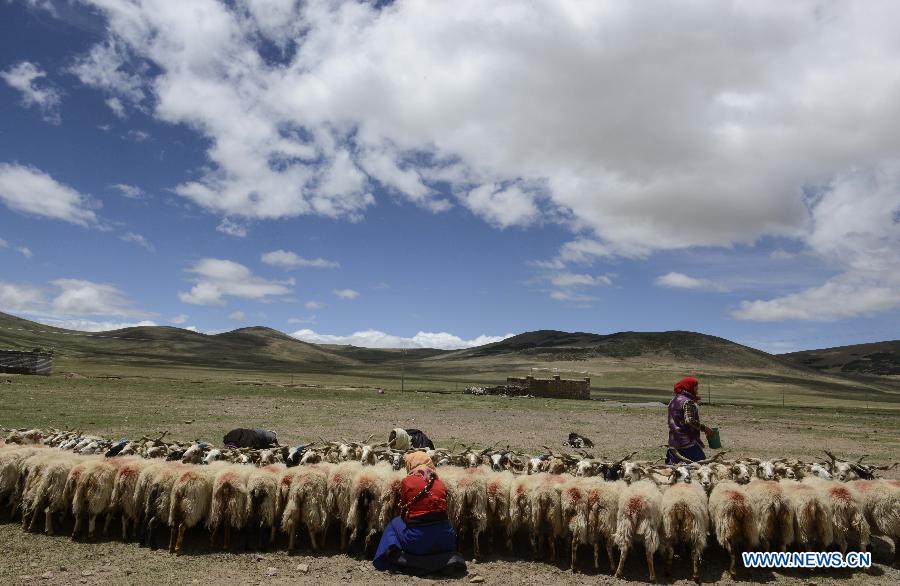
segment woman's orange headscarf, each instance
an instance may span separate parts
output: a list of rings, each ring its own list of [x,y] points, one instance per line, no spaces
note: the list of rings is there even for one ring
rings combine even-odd
[[[408,473],[412,473],[418,469],[425,468],[433,470],[435,466],[433,462],[426,452],[422,451],[415,451],[405,455],[405,465]]]

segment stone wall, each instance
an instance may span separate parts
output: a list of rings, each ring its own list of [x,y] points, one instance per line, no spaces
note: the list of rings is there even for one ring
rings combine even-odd
[[[31,374],[46,375],[50,375],[52,371],[53,354],[37,352],[28,352],[8,350],[0,350],[0,373]]]
[[[549,379],[538,379],[531,376],[523,377],[509,377],[506,385],[515,385],[528,389],[530,394],[537,397],[558,398],[590,400],[590,377],[578,380],[564,379],[557,375]]]

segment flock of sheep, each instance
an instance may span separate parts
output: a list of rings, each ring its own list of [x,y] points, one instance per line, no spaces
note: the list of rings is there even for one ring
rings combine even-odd
[[[830,456],[827,461],[809,464],[794,460],[722,460],[722,453],[707,461],[668,466],[629,460],[602,462],[587,454],[526,456],[505,450],[464,450],[459,453],[429,449],[447,490],[449,518],[462,540],[471,538],[476,559],[481,557],[480,537],[486,537],[491,546],[515,551],[517,542],[527,540],[536,559],[547,551],[554,562],[560,542],[569,548],[571,569],[576,572],[579,546],[592,547],[594,568],[599,568],[601,547],[605,549],[611,569],[621,578],[628,552],[636,543],[644,546],[650,580],[655,581],[654,555],[660,553],[669,574],[675,548],[685,546],[691,555],[693,579],[700,580],[701,556],[710,533],[730,555],[730,575],[735,576],[738,551],[756,549],[867,548],[871,533],[893,540],[896,559],[900,562],[900,480],[874,479],[875,467]],[[330,526],[338,526],[342,550],[361,540],[363,552],[398,511],[397,490],[403,478],[395,451],[361,442],[321,442],[315,446],[224,452],[203,444],[165,444],[162,439],[115,443],[73,432],[12,431],[0,445],[0,502],[28,530],[53,532],[55,520],[74,519],[72,536],[95,538],[99,520],[106,535],[115,519],[121,520],[121,537],[154,546],[156,528],[169,527],[169,551],[180,555],[186,529],[205,526],[215,546],[220,529],[225,549],[235,531],[250,532],[260,550],[273,545],[279,532],[286,534],[289,551],[296,550],[298,537],[304,529],[313,550],[322,549]]]

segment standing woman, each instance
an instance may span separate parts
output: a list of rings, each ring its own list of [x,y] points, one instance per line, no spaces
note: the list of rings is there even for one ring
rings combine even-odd
[[[701,431],[709,438],[713,433],[711,429],[700,422],[699,410],[698,406],[701,400],[698,389],[700,381],[693,377],[684,377],[673,386],[675,395],[668,405],[668,417],[669,437],[666,464],[678,464],[680,461],[672,451],[676,450],[683,457],[693,461],[698,461],[706,458],[703,449],[704,445],[700,438]]]
[[[432,461],[425,452],[417,451],[405,455],[405,464],[408,473],[400,485],[400,515],[391,520],[383,532],[373,563],[375,568],[382,571],[392,569],[417,573],[426,573],[444,570],[455,553],[456,535],[449,522],[447,511],[446,491],[443,482],[439,479]],[[425,565],[416,567],[416,562]]]

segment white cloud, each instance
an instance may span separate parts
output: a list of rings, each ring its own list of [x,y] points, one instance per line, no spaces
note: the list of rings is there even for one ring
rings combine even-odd
[[[18,311],[25,312],[32,311],[45,305],[46,301],[45,294],[42,288],[32,285],[24,283],[19,284],[15,283],[0,282],[0,308],[4,311]]]
[[[8,242],[5,240],[1,238],[0,239],[0,248],[8,248]]]
[[[29,259],[33,257],[33,252],[26,246],[18,246],[14,249],[17,251],[25,257],[25,258]]]
[[[242,311],[237,311],[230,313],[228,317],[230,320],[239,321],[244,321],[246,317],[245,313]]]
[[[321,258],[309,259],[298,256],[296,253],[283,250],[278,250],[264,253],[261,257],[262,262],[274,266],[278,266],[287,269],[293,269],[306,267],[319,268],[335,268],[339,267],[339,263]]]
[[[334,295],[342,299],[347,300],[352,300],[357,298],[360,294],[356,291],[352,289],[347,288],[345,289],[338,289],[332,291]]]
[[[550,292],[550,298],[559,301],[580,304],[587,306],[591,303],[600,299],[598,297],[576,292],[569,290],[554,290]]]
[[[130,139],[136,142],[141,143],[146,141],[150,139],[150,134],[144,131],[136,129],[130,129],[126,134],[126,138]]]
[[[525,226],[536,220],[540,214],[533,195],[515,185],[504,187],[498,183],[482,185],[460,196],[461,201],[472,211],[500,229],[518,225]]]
[[[230,236],[242,238],[247,236],[248,232],[246,226],[227,218],[223,218],[215,230]]]
[[[350,345],[374,348],[433,348],[450,350],[473,347],[500,341],[513,335],[497,336],[481,335],[473,339],[465,340],[455,335],[444,332],[418,332],[414,337],[402,337],[375,330],[358,331],[346,336],[324,334],[320,334],[310,329],[301,329],[291,335],[303,341],[320,344],[333,344]]]
[[[678,272],[670,272],[656,278],[654,282],[657,286],[669,288],[692,289],[706,289],[715,288],[715,285],[706,279],[697,278]]]
[[[304,303],[304,307],[308,310],[313,311],[321,309],[325,307],[325,304],[315,300],[311,300]]]
[[[608,275],[595,275],[566,272],[560,272],[551,275],[550,280],[553,285],[561,288],[583,286],[608,286],[612,284],[612,278]]]
[[[806,238],[809,253],[831,264],[838,273],[821,285],[773,299],[744,301],[731,312],[736,319],[761,321],[802,320],[834,320],[875,314],[900,307],[900,160],[866,169],[860,169],[837,177],[827,186],[810,198],[809,206],[812,225]]]
[[[125,322],[99,321],[80,319],[58,319],[42,317],[37,317],[34,321],[55,327],[86,332],[100,332],[123,329],[133,327],[157,326],[158,324],[151,320],[143,320],[136,322]]]
[[[900,145],[890,121],[900,118],[896,31],[900,8],[897,2],[825,3],[815,1],[574,3],[497,1],[362,3],[193,2],[189,19],[181,2],[88,0],[107,20],[107,37],[79,62],[107,65],[82,80],[122,99],[153,101],[152,115],[161,121],[190,127],[206,139],[208,163],[197,179],[175,186],[176,193],[215,213],[246,218],[281,218],[307,214],[359,219],[372,204],[375,183],[427,209],[446,209],[453,198],[496,226],[524,224],[548,217],[567,225],[575,236],[544,269],[611,256],[644,257],[655,251],[754,243],[765,235],[793,239],[833,265],[837,274],[858,275],[873,294],[891,282],[842,258],[832,258],[816,240],[821,213],[806,198],[810,186],[833,184],[861,169],[871,173],[900,161]],[[897,190],[881,196],[881,218],[889,217],[900,195]],[[856,191],[864,197],[876,184],[861,182]],[[865,307],[890,307],[891,301],[871,301]],[[765,312],[757,303],[744,317]]]
[[[255,275],[245,266],[233,261],[205,257],[187,271],[195,276],[191,279],[196,283],[189,292],[179,292],[178,297],[182,302],[199,305],[221,305],[225,303],[223,297],[232,296],[246,299],[267,300],[271,297],[285,296],[291,292],[290,286],[294,284],[293,280],[279,281],[268,280]]]
[[[122,196],[132,199],[141,199],[145,194],[141,188],[137,186],[119,183],[121,184],[114,184],[110,186],[120,192]]]
[[[121,100],[117,97],[111,97],[106,100],[107,105],[117,117],[121,118],[125,118],[126,114],[124,106]]]
[[[97,225],[97,216],[90,208],[93,204],[89,199],[70,187],[56,181],[49,175],[35,168],[18,164],[0,163],[0,199],[6,206],[15,211],[42,217],[61,220],[83,226]]]
[[[139,234],[131,232],[128,232],[119,238],[124,241],[133,243],[147,250],[148,251],[153,252],[155,249],[151,243],[143,236]]]
[[[25,107],[35,107],[41,111],[45,120],[58,125],[61,121],[59,110],[61,99],[61,93],[44,79],[47,74],[38,66],[27,61],[23,61],[7,70],[0,72],[0,76],[12,87],[22,93],[22,102]]]
[[[169,322],[174,324],[179,325],[186,323],[189,318],[188,314],[180,314],[173,317],[168,320]]]
[[[77,316],[90,315],[136,317],[148,317],[153,315],[147,312],[130,308],[133,302],[129,299],[117,288],[113,285],[93,282],[81,279],[56,279],[50,283],[61,290],[50,303],[50,307],[55,315],[72,315]]]

